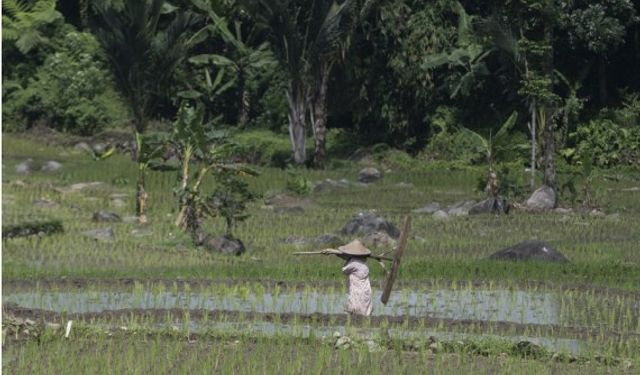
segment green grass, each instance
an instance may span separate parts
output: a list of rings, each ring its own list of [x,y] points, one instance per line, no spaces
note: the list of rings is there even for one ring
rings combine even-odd
[[[238,226],[236,234],[247,244],[248,252],[241,257],[231,258],[192,248],[188,238],[173,225],[176,211],[172,190],[176,177],[174,173],[151,173],[148,181],[150,226],[144,227],[127,223],[91,223],[92,212],[106,208],[126,217],[134,212],[133,186],[135,179],[135,167],[127,157],[118,155],[97,163],[82,152],[39,145],[7,134],[4,138],[3,225],[39,220],[62,220],[66,233],[36,240],[32,238],[4,241],[3,280],[51,277],[216,278],[236,278],[302,280],[333,280],[339,275],[339,263],[336,259],[320,257],[295,258],[291,253],[300,249],[283,242],[290,235],[309,237],[338,232],[348,219],[362,210],[373,209],[399,226],[405,213],[434,201],[447,205],[466,198],[482,198],[473,188],[482,169],[451,171],[439,169],[409,172],[395,170],[387,172],[383,180],[369,187],[357,187],[310,195],[314,205],[303,214],[278,214],[264,207],[261,199],[249,206],[250,219]],[[455,218],[448,221],[436,221],[428,215],[414,215],[412,234],[400,276],[404,280],[428,280],[432,279],[518,281],[539,280],[568,283],[583,283],[637,290],[640,285],[640,253],[636,250],[640,239],[640,203],[636,192],[622,190],[639,184],[631,172],[617,181],[596,177],[596,195],[607,213],[620,213],[619,218],[572,215],[516,213],[508,216],[482,216]],[[490,253],[530,238],[544,240],[572,260],[572,265],[503,263],[484,260]],[[285,190],[287,171],[262,167],[260,176],[249,181],[253,190],[265,194]],[[15,176],[13,166],[29,155],[37,163],[52,159],[60,160],[65,166],[54,175],[36,172],[29,176]],[[325,171],[303,170],[298,171],[311,181],[327,178],[355,180],[359,166],[353,163],[342,169]],[[96,242],[79,235],[83,230],[112,226],[117,237],[111,242]],[[105,184],[77,193],[61,193],[56,190],[77,182],[101,181]],[[222,220],[209,220],[204,225],[213,234],[224,232]],[[120,208],[111,206],[110,194],[125,194],[125,206]],[[53,200],[59,204],[56,208],[36,207],[32,201],[42,198]],[[372,266],[373,279],[383,277],[379,267]],[[131,231],[146,231],[147,237],[136,237]],[[411,183],[413,188],[396,186],[400,182]],[[315,249],[311,244],[301,250]]]

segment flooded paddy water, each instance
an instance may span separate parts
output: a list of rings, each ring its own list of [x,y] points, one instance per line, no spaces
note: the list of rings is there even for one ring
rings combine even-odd
[[[215,331],[230,334],[245,332],[261,335],[291,335],[301,337],[329,336],[336,332],[358,336],[365,340],[380,337],[382,330],[388,338],[407,340],[422,339],[432,336],[447,340],[498,338],[515,342],[526,340],[546,347],[550,350],[575,353],[593,350],[589,340],[558,336],[557,329],[585,330],[598,333],[599,340],[610,336],[631,335],[634,343],[640,342],[640,296],[633,294],[612,294],[599,295],[586,291],[527,290],[491,288],[435,288],[423,290],[407,288],[395,290],[386,306],[380,303],[380,292],[374,292],[373,318],[378,317],[436,321],[443,320],[448,322],[442,327],[427,323],[419,327],[395,326],[349,326],[344,310],[345,294],[340,288],[263,288],[260,284],[235,286],[216,285],[209,288],[168,288],[162,285],[138,285],[131,288],[100,288],[96,285],[83,288],[5,289],[3,293],[3,304],[12,304],[22,308],[69,314],[97,314],[124,311],[142,314],[146,311],[222,312],[236,316],[231,319],[188,319],[179,326],[191,332]],[[449,329],[451,324],[459,321],[468,324],[510,324],[524,326],[517,332],[474,332]],[[288,315],[288,321],[261,321],[255,316]],[[309,324],[309,316],[322,316],[321,324]],[[170,321],[152,323],[156,329],[171,326]],[[250,319],[237,321],[244,314],[252,314]],[[307,320],[296,321],[296,316],[306,316]]]

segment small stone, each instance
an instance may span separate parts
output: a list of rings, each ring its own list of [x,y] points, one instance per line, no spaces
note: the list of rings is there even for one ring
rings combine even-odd
[[[568,215],[573,213],[573,209],[569,208],[565,208],[560,207],[553,209],[553,212],[564,215]]]
[[[15,166],[15,171],[17,174],[21,174],[25,175],[30,173],[33,163],[32,159],[27,159],[27,160],[20,163]]]
[[[444,211],[442,210],[438,210],[431,216],[436,220],[447,220],[449,219],[449,215]]]
[[[414,187],[415,186],[411,183],[399,182],[394,185],[395,187],[409,189]]]
[[[471,208],[475,205],[476,205],[476,202],[472,200],[464,200],[466,201],[461,201],[456,203],[448,208],[447,212],[449,216],[464,216],[469,215],[469,212]]]
[[[59,170],[62,168],[62,164],[54,160],[50,160],[50,161],[45,162],[41,168],[41,171],[48,172],[54,172]]]
[[[78,142],[74,147],[75,150],[84,151],[92,151],[90,146],[85,142]]]
[[[43,198],[32,201],[34,202],[33,203],[33,204],[39,207],[50,208],[57,207],[58,205],[59,204],[51,200]]]
[[[357,180],[362,183],[369,183],[374,182],[382,178],[380,171],[375,168],[369,167],[361,170],[358,174]]]
[[[334,346],[337,349],[348,349],[350,346],[351,348],[352,341],[349,337],[345,336],[343,336],[338,338]]]
[[[432,214],[440,210],[441,208],[440,204],[437,202],[433,202],[421,208],[416,209],[412,210],[413,213],[422,214]]]
[[[285,243],[290,244],[296,246],[303,246],[309,244],[310,242],[308,239],[302,236],[301,236],[292,235],[287,237],[284,241]]]
[[[315,238],[313,242],[316,244],[321,245],[337,245],[341,243],[342,239],[338,236],[331,234],[324,234]]]
[[[96,240],[109,240],[114,238],[114,233],[112,229],[113,228],[102,228],[98,229],[89,230],[82,232],[83,235],[93,239]]]
[[[604,212],[598,209],[592,209],[594,210],[590,211],[589,215],[593,217],[600,217],[605,216]]]
[[[121,217],[118,215],[114,213],[105,211],[98,211],[93,214],[92,220],[96,222],[118,222],[122,221]]]

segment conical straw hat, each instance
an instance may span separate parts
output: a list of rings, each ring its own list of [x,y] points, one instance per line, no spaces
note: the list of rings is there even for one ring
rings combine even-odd
[[[340,247],[337,249],[342,253],[347,255],[356,256],[367,256],[371,255],[371,251],[364,246],[360,241],[356,239],[348,244]]]

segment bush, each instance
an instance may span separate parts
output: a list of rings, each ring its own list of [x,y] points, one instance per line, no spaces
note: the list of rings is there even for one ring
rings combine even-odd
[[[267,130],[254,130],[252,131],[246,131],[235,134],[232,138],[234,142],[238,144],[238,156],[242,161],[253,164],[262,165],[270,165],[280,167],[285,167],[292,154],[289,137],[283,134],[277,134]]]
[[[111,78],[106,67],[106,61],[100,50],[97,42],[91,34],[73,31],[66,33],[60,44],[59,50],[48,56],[25,87],[15,84],[11,91],[7,91],[2,115],[13,125],[4,129],[8,130],[29,127],[38,122],[43,122],[57,129],[75,134],[90,135],[122,117],[125,112],[124,106],[113,88]]]
[[[563,155],[571,161],[580,161],[586,156],[591,156],[593,164],[600,167],[609,167],[619,164],[638,165],[640,162],[640,126],[629,128],[625,128],[608,119],[598,119],[590,121],[587,125],[579,126],[576,132],[570,134],[570,138],[575,144],[575,148],[571,148],[563,150]]]

